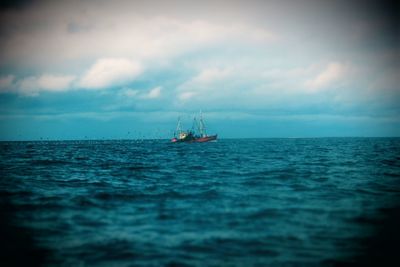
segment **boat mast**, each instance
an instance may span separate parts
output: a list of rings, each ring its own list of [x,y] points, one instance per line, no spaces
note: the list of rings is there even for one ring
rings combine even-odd
[[[200,133],[202,137],[203,137],[207,136],[206,131],[206,130],[202,116],[202,113],[200,109],[199,129]]]
[[[181,125],[180,117],[178,117],[178,120],[176,130],[176,134],[178,137],[181,133],[182,132]]]
[[[193,120],[192,129],[191,129],[193,133],[200,133],[200,129],[198,121],[196,118],[196,116],[194,116]]]

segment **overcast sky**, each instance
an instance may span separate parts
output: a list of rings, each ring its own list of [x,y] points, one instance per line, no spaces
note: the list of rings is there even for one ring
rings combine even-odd
[[[0,140],[111,138],[169,138],[174,129],[177,117],[181,116],[186,127],[190,128],[193,115],[201,109],[209,131],[224,137],[308,137],[331,136],[400,136],[400,68],[398,6],[384,1],[18,1],[1,4],[0,16]]]

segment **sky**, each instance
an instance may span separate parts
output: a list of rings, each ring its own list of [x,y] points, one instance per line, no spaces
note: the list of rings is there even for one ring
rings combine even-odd
[[[171,138],[179,116],[185,128],[191,128],[193,117],[201,110],[209,134],[217,133],[221,138],[294,137],[400,136],[400,85],[399,8],[394,1],[166,1],[115,1],[73,0],[69,1],[1,1],[0,9],[0,140],[41,140]]]

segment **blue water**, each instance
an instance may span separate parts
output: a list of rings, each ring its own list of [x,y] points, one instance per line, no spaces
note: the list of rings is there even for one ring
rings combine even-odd
[[[378,226],[374,222],[384,218],[384,211],[399,204],[400,182],[400,138],[320,138],[316,139],[249,139],[221,140],[209,143],[173,144],[165,140],[149,141],[84,141],[2,142],[0,166],[1,174],[0,192],[13,204],[12,224],[27,230],[36,247],[46,249],[45,265],[54,266],[266,266],[325,266],[335,262],[349,262],[368,253],[368,246],[362,241],[377,237]]]

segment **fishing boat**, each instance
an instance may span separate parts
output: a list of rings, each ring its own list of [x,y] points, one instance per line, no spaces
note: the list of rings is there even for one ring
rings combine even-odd
[[[201,114],[200,112],[200,116],[198,120],[195,116],[194,119],[192,129],[188,131],[183,131],[181,127],[181,122],[179,117],[176,130],[174,134],[174,136],[171,140],[171,142],[175,143],[180,142],[200,142],[198,143],[213,141],[217,139],[217,134],[213,135],[207,135],[205,125]]]

